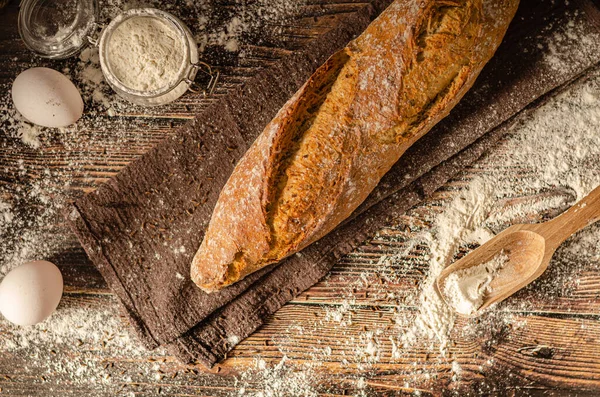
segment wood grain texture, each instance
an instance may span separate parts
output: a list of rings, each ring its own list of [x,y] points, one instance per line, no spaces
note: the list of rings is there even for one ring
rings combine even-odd
[[[115,342],[120,337],[106,333],[97,339],[86,338],[55,342],[41,341],[35,346],[0,350],[0,396],[229,396],[238,394],[241,374],[253,369],[259,356],[273,366],[284,357],[300,368],[318,359],[324,363],[312,369],[314,390],[323,396],[361,395],[372,396],[436,395],[477,396],[481,395],[596,396],[600,388],[600,274],[598,261],[565,262],[499,308],[513,314],[513,325],[491,326],[493,318],[483,319],[472,334],[456,335],[448,357],[442,357],[435,348],[406,350],[399,359],[391,359],[392,346],[382,337],[379,362],[353,360],[356,344],[351,343],[369,330],[383,329],[399,332],[391,320],[398,312],[410,319],[417,309],[411,302],[427,272],[426,247],[416,246],[403,259],[384,269],[378,265],[381,258],[406,251],[406,241],[443,209],[443,204],[483,168],[469,168],[461,177],[449,182],[425,203],[381,230],[373,239],[339,261],[328,278],[280,309],[261,329],[238,346],[225,363],[209,371],[200,365],[183,365],[162,350],[130,353]],[[117,119],[101,115],[105,127],[43,134],[41,149],[28,148],[3,128],[0,133],[0,198],[15,203],[24,219],[42,210],[43,204],[21,193],[40,185],[47,169],[56,174],[49,189],[71,199],[93,189],[164,138],[209,102],[198,96],[186,95],[178,102],[149,114],[132,111]],[[110,312],[118,335],[127,333],[127,326],[115,299],[59,216],[46,235],[62,245],[60,252],[51,253],[49,259],[59,264],[65,279],[65,294],[59,310],[82,310],[92,314]],[[260,67],[275,60],[336,19],[337,15],[366,5],[360,2],[323,1],[305,6],[305,18],[294,22],[287,32],[293,39],[258,47],[239,65],[225,67],[224,90],[240,83]],[[36,62],[21,44],[15,30],[16,6],[15,0],[0,15],[0,84],[5,89],[18,71]],[[497,204],[501,207],[549,196],[565,198],[564,210],[574,199],[568,192],[558,190],[533,194]],[[343,327],[330,316],[344,304],[348,293],[355,297],[349,310],[353,324]],[[575,272],[579,281],[566,290],[551,282],[557,273]],[[254,375],[245,382],[248,392],[265,390],[264,378]],[[0,320],[0,340],[15,340],[15,328]],[[456,360],[464,370],[460,380],[453,379],[450,362]],[[7,236],[4,247],[18,246],[19,236]],[[543,220],[554,214],[526,214],[529,220]],[[368,286],[359,286],[363,277],[369,278]],[[83,374],[73,375],[75,370],[84,366]],[[394,301],[387,301],[389,292],[395,295]],[[511,170],[517,174],[527,170]]]
[[[390,212],[403,212],[430,194],[483,152],[469,149],[464,154],[439,164],[496,126],[535,98],[593,64],[600,55],[592,44],[583,52],[577,34],[561,34],[567,26],[578,26],[580,31],[597,32],[598,27],[587,13],[578,12],[579,5],[550,4],[521,7],[509,34],[513,41],[505,41],[473,90],[436,129],[414,145],[370,196],[391,198],[370,213],[362,215],[296,256],[290,258],[252,286],[249,278],[217,294],[205,295],[182,276],[188,273],[191,256],[199,244],[218,192],[229,175],[240,149],[246,147],[288,97],[328,55],[365,27],[371,15],[371,9],[363,9],[339,23],[342,28],[327,32],[308,44],[310,48],[279,61],[245,83],[243,87],[212,104],[176,134],[125,168],[108,183],[77,201],[68,211],[68,220],[84,248],[107,282],[123,303],[140,338],[148,348],[179,339],[168,348],[183,361],[204,360],[209,366],[222,359],[226,351],[223,341],[235,335],[243,339],[257,329],[266,315],[273,313],[291,298],[324,277],[339,258],[350,251],[384,225]],[[544,61],[548,35],[571,38],[551,53],[555,61],[567,56],[565,66],[555,67]],[[414,182],[428,167],[436,167],[435,171]],[[522,42],[521,37],[536,37],[535,41]],[[213,309],[224,305],[223,310],[213,315]],[[461,120],[458,129],[448,124]],[[393,197],[389,195],[398,190],[403,194]],[[197,324],[210,313],[205,323]],[[227,348],[233,348],[235,342],[228,343]],[[512,95],[523,90],[524,95]]]

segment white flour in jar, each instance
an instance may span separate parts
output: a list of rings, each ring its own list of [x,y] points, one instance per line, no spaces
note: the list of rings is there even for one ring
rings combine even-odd
[[[184,62],[185,48],[182,36],[174,27],[156,18],[139,16],[130,18],[121,23],[112,34],[107,46],[109,64],[115,76],[128,88],[141,91],[155,91],[175,84],[179,79],[180,70]]]

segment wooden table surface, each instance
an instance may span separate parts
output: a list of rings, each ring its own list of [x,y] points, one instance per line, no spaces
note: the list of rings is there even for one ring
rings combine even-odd
[[[436,345],[407,348],[398,359],[392,357],[393,346],[386,336],[398,330],[393,320],[404,314],[410,319],[418,309],[413,303],[429,267],[424,250],[416,246],[407,252],[407,242],[421,229],[430,227],[432,216],[441,212],[469,181],[492,165],[484,159],[448,183],[429,200],[383,228],[377,236],[336,264],[330,276],[278,311],[263,327],[237,347],[226,361],[210,370],[198,365],[183,365],[162,349],[145,352],[128,332],[119,304],[60,217],[61,204],[96,188],[133,160],[166,137],[211,100],[200,95],[187,94],[173,104],[148,111],[139,107],[115,106],[116,115],[108,115],[105,107],[87,101],[87,114],[77,129],[44,131],[39,149],[26,145],[18,136],[10,116],[9,86],[19,70],[40,64],[75,73],[78,60],[53,62],[33,57],[18,38],[16,19],[17,0],[0,12],[0,122],[0,201],[11,205],[13,217],[7,230],[0,226],[1,243],[0,276],[18,259],[49,259],[56,263],[64,274],[65,292],[58,310],[46,323],[22,330],[0,319],[0,396],[156,396],[224,396],[235,395],[288,396],[338,395],[387,396],[406,395],[600,395],[600,320],[599,316],[600,262],[576,257],[572,265],[584,273],[584,281],[562,296],[541,300],[540,291],[553,280],[548,278],[517,294],[503,312],[510,314],[511,323],[488,321],[483,331],[454,335],[445,356]],[[264,25],[281,31],[281,42],[254,46],[253,56],[234,58],[215,46],[206,48],[206,60],[220,66],[224,76],[215,95],[222,95],[258,70],[334,24],[339,16],[367,5],[353,0],[303,4],[293,11],[294,20]],[[244,6],[237,2],[213,1],[212,9],[234,10]],[[382,286],[384,271],[401,275]],[[394,256],[399,259],[383,270],[380,260]],[[375,359],[369,350],[371,341],[377,340]],[[389,293],[397,297],[393,305],[384,299]],[[517,303],[534,300],[536,309]],[[452,365],[455,361],[462,369],[459,377]]]

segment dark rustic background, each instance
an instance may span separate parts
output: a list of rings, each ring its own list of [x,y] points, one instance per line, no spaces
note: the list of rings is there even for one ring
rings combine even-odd
[[[599,272],[592,267],[586,272],[584,281],[572,295],[546,301],[526,289],[516,299],[539,299],[537,311],[514,311],[516,321],[526,320],[526,327],[496,324],[475,338],[457,337],[446,359],[435,350],[415,349],[399,360],[390,359],[391,346],[384,340],[381,360],[370,364],[352,361],[353,348],[327,350],[334,340],[358,340],[370,329],[391,329],[394,312],[404,311],[409,317],[416,307],[390,305],[381,299],[381,286],[376,283],[360,289],[354,288],[361,275],[377,279],[380,257],[402,252],[416,225],[424,225],[456,191],[481,170],[470,169],[438,191],[432,199],[381,230],[377,237],[340,261],[329,277],[284,307],[257,332],[239,345],[225,362],[209,371],[200,365],[183,365],[161,349],[151,352],[137,351],[135,340],[128,340],[125,319],[116,320],[119,308],[114,297],[58,214],[53,212],[44,218],[45,203],[28,193],[42,187],[54,201],[76,198],[96,188],[212,102],[202,95],[188,94],[173,104],[148,111],[138,107],[116,106],[116,116],[109,116],[103,108],[87,102],[89,113],[78,130],[47,132],[41,136],[42,145],[38,150],[23,144],[9,121],[3,120],[0,147],[0,198],[16,207],[16,216],[23,219],[20,229],[4,233],[3,254],[22,246],[26,229],[43,228],[48,241],[40,241],[65,276],[65,294],[59,311],[80,313],[64,326],[84,329],[81,333],[64,331],[64,335],[81,335],[71,340],[60,340],[39,330],[24,333],[0,321],[0,334],[6,350],[0,350],[0,395],[54,396],[58,395],[213,396],[236,395],[243,385],[248,393],[267,389],[274,378],[256,366],[256,359],[261,356],[271,369],[286,355],[291,369],[315,361],[315,349],[326,352],[316,355],[323,364],[306,371],[308,380],[290,370],[270,371],[291,384],[305,385],[325,395],[365,395],[444,394],[453,390],[460,395],[596,395],[600,387],[600,323],[598,317]],[[220,67],[223,77],[215,95],[224,95],[261,68],[309,42],[310,38],[337,27],[340,17],[372,5],[366,2],[318,1],[298,6],[289,18],[249,31],[245,36],[252,50],[241,59],[215,46],[206,48],[205,60]],[[0,84],[5,95],[18,71],[36,65],[77,68],[74,59],[57,63],[34,58],[18,38],[16,21],[18,1],[14,0],[0,14]],[[410,262],[397,264],[397,271],[406,275],[399,283],[384,287],[400,296],[412,294],[427,273],[427,262],[417,251]],[[347,303],[348,291],[355,296],[351,307],[352,323],[344,327],[331,320],[331,312]],[[218,24],[218,17],[241,7],[242,3],[214,1],[210,6],[221,11],[211,23]],[[454,359],[464,368],[458,381],[450,367]],[[10,102],[3,98],[1,119],[10,113]],[[94,331],[89,319],[111,323]],[[181,15],[193,27],[193,13]],[[295,325],[307,326],[308,332],[299,332]],[[299,388],[288,395],[305,395]],[[265,43],[260,37],[278,38]],[[277,33],[264,34],[267,28]]]

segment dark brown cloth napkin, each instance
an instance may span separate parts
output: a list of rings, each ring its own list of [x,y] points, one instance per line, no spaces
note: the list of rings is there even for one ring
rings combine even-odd
[[[262,270],[219,292],[208,295],[196,288],[189,278],[189,265],[201,241],[219,192],[240,156],[282,105],[327,57],[365,27],[377,9],[371,8],[347,15],[343,29],[329,31],[315,40],[311,48],[299,51],[264,70],[238,91],[219,100],[174,134],[98,189],[75,202],[67,214],[68,221],[89,256],[123,304],[139,337],[148,349],[166,343],[171,352],[184,361],[200,361],[209,366],[220,360],[228,350],[259,327],[267,316],[324,276],[336,261],[378,230],[389,220],[422,200],[480,155],[510,129],[510,119],[539,98],[591,68],[600,58],[600,12],[589,0],[581,0],[566,4],[546,0],[537,2],[523,2],[500,49],[484,70],[473,88],[447,118],[411,148],[385,177],[377,188],[349,220],[321,240],[277,265]]]

